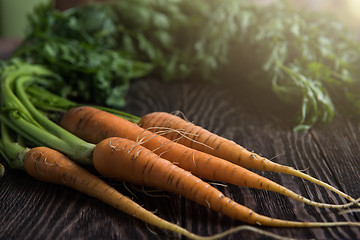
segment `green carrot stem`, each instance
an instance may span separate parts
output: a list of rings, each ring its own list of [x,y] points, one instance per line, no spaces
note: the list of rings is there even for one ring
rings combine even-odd
[[[28,97],[24,89],[25,85],[29,84],[34,83],[35,79],[31,76],[22,76],[24,77],[19,77],[15,83],[15,88],[16,94],[20,100],[23,104],[39,123],[46,129],[64,141],[69,143],[73,143],[77,145],[85,145],[89,144],[64,129],[49,119],[36,109]]]
[[[5,168],[0,162],[0,178],[2,178],[4,176],[5,172]],[[1,154],[1,150],[0,152]]]
[[[44,145],[58,150],[70,156],[75,160],[83,164],[91,164],[91,155],[94,145],[86,142],[65,130],[43,115],[40,111],[35,108],[29,99],[25,91],[25,86],[36,82],[40,82],[49,77],[53,77],[52,73],[43,68],[23,63],[22,62],[21,67],[17,65],[18,69],[12,65],[6,67],[2,74],[1,91],[1,98],[2,110],[0,116],[0,120],[6,124],[19,134],[28,139],[37,145]],[[13,89],[16,89],[16,96]]]
[[[57,95],[49,91],[42,87],[35,85],[31,85],[26,87],[26,92],[30,98],[31,102],[39,109],[41,109],[47,111],[66,111],[74,107],[77,107],[81,105],[77,103]]]
[[[92,165],[91,157],[92,151],[96,145],[93,144],[82,141],[83,142],[71,141],[65,141],[50,133],[46,130],[38,127],[22,118],[17,118],[10,115],[8,120],[10,120],[13,124],[12,126],[14,131],[21,135],[25,137],[31,136],[30,141],[34,140],[42,145],[55,149],[68,155],[73,159],[82,164]]]
[[[32,97],[31,102],[37,107],[44,110],[62,111],[66,111],[74,107],[82,106],[83,104],[76,103],[67,99],[52,93],[45,89],[37,86],[32,85],[26,87],[26,93]],[[125,119],[136,124],[140,121],[141,118],[137,116],[115,109],[101,106],[93,105],[92,107],[98,108],[98,109],[109,112]]]
[[[15,124],[10,120],[8,116],[3,113],[0,113],[0,121],[6,124],[6,126],[12,129],[17,132],[18,132],[17,130],[18,128],[16,124]],[[30,135],[26,132],[21,132],[20,135],[29,140],[32,144],[40,146],[44,144],[38,141],[30,134]]]
[[[11,168],[21,169],[23,170],[24,169],[24,165],[23,161],[21,157],[22,156],[29,150],[19,144],[20,143],[15,142],[11,139],[10,134],[7,129],[4,123],[1,123],[1,140],[0,144],[1,152],[5,159],[8,163]]]
[[[138,124],[140,122],[141,118],[137,116],[115,109],[101,106],[91,106],[97,108],[104,111],[111,113],[129,121],[133,123]]]
[[[1,88],[2,107],[2,111],[4,111],[14,109],[18,109],[21,113],[22,117],[38,125],[38,128],[42,126],[38,124],[34,120],[30,113],[22,105],[15,95],[12,90],[12,85],[15,80],[20,76],[24,74],[26,74],[26,72],[22,70],[18,70],[11,73],[11,71],[9,74],[9,69],[6,69],[3,73],[2,71]]]

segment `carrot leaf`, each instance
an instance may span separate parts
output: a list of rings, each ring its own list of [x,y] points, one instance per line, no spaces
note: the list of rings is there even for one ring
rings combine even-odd
[[[155,76],[167,81],[190,79],[221,83],[234,89],[239,88],[255,89],[259,96],[274,95],[283,105],[273,104],[281,109],[285,106],[292,107],[298,111],[294,130],[307,129],[318,123],[327,123],[331,121],[339,107],[345,108],[347,114],[360,116],[360,85],[359,81],[360,45],[357,34],[353,32],[331,16],[315,12],[300,11],[295,9],[285,0],[263,7],[255,5],[252,1],[242,0],[209,0],[205,1],[179,0],[125,0],[91,4],[60,12],[51,5],[40,5],[29,18],[29,32],[24,42],[19,48],[15,56],[35,63],[44,65],[63,76],[63,85],[52,90],[58,95],[89,103],[120,108],[126,104],[125,97],[132,79],[148,76]],[[253,100],[265,105],[268,99],[254,98]]]

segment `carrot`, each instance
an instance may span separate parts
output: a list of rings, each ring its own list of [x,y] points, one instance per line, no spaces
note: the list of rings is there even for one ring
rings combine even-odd
[[[354,222],[300,222],[277,219],[272,218],[258,214],[246,207],[233,201],[225,196],[218,190],[187,171],[160,157],[156,154],[133,141],[126,139],[116,137],[112,137],[104,140],[97,144],[93,153],[93,164],[97,171],[104,176],[121,181],[126,181],[140,185],[145,185],[166,190],[170,192],[182,195],[195,202],[230,217],[247,223],[267,226],[286,227],[325,227],[346,225],[353,226],[360,226],[360,223]]]
[[[219,181],[233,184],[241,186],[267,190],[279,193],[310,205],[321,207],[334,208],[344,208],[353,204],[351,203],[338,205],[315,202],[303,197],[284,187],[268,179],[246,169],[242,167],[200,151],[197,151],[172,141],[164,137],[157,135],[145,130],[137,125],[107,112],[91,107],[84,106],[70,109],[61,119],[60,125],[80,138],[92,143],[97,143],[106,138],[116,136],[130,139],[134,141],[140,141],[139,143],[164,158],[175,163],[182,168],[201,178],[213,181]],[[350,196],[350,200],[355,201]]]
[[[142,117],[138,124],[142,127],[149,130],[156,131],[156,129],[175,129],[164,134],[165,137],[171,140],[176,139],[178,143],[182,144],[189,147],[218,157],[226,160],[243,167],[246,168],[283,173],[299,177],[314,183],[336,193],[350,201],[354,202],[354,199],[339,190],[328,184],[289,166],[282,165],[271,161],[268,159],[250,151],[232,141],[219,136],[203,128],[172,114],[161,112],[153,112]],[[179,135],[185,135],[187,136],[179,138]],[[183,133],[179,134],[180,130]]]

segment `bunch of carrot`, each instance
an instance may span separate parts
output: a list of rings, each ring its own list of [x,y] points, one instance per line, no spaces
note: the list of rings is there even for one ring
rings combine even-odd
[[[158,217],[154,214],[150,212],[120,193],[115,189],[99,178],[77,165],[63,154],[50,148],[44,147],[37,147],[30,149],[23,146],[17,142],[11,140],[10,135],[4,124],[2,124],[1,135],[0,148],[7,161],[12,168],[25,170],[28,174],[35,178],[46,182],[70,187],[88,195],[96,198],[108,204],[113,207],[139,219],[156,226],[165,229],[181,234],[191,239],[215,239],[229,234],[233,231],[241,229],[233,229],[228,232],[207,238],[193,234],[175,224],[169,222]]]
[[[117,111],[104,108],[105,111],[92,107],[82,106],[54,95],[49,94],[51,102],[36,97],[36,91],[31,91],[36,84],[40,90],[42,84],[49,82],[46,78],[53,78],[54,74],[38,66],[23,63],[8,67],[2,74],[1,85],[1,98],[2,110],[0,116],[0,120],[28,141],[35,145],[43,145],[61,152],[79,164],[93,165],[100,174],[106,177],[135,184],[154,187],[181,195],[199,204],[246,223],[282,227],[319,227],[342,226],[360,226],[359,222],[300,222],[277,219],[261,215],[229,198],[209,184],[200,179],[203,178],[214,181],[221,181],[244,186],[273,191],[314,206],[330,208],[345,208],[358,203],[355,199],[325,183],[311,177],[290,167],[279,165],[248,151],[232,142],[219,137],[178,118],[174,118],[170,115],[155,113],[140,119],[121,112],[121,117],[110,113]],[[278,184],[252,172],[246,168],[256,168],[262,170],[282,172],[302,177],[331,190],[348,199],[351,203],[340,205],[319,203],[303,197]],[[60,122],[61,127],[46,116],[39,109],[47,110],[51,108],[70,110],[63,116]],[[124,119],[129,117],[133,122]],[[47,92],[43,88],[42,93]]]
[[[50,141],[49,145],[52,146],[59,144],[58,148],[70,150],[68,143],[72,143],[71,139],[80,146],[93,148],[93,144],[88,144],[77,138],[63,131],[59,127],[59,132],[50,133],[46,129],[56,126],[50,121],[45,118],[41,119],[40,114],[27,99],[25,94],[22,90],[22,84],[31,82],[33,78],[46,76],[49,77],[53,74],[40,67],[28,65],[20,66],[12,65],[4,68],[1,74],[1,104],[0,119],[1,123],[0,132],[0,153],[11,168],[23,170],[36,179],[46,182],[69,187],[102,201],[119,210],[154,226],[180,234],[190,239],[209,240],[221,238],[239,231],[247,230],[272,237],[282,239],[286,239],[271,233],[246,225],[235,227],[223,232],[210,236],[201,236],[194,234],[175,224],[167,221],[155,215],[119,192],[104,181],[97,177],[74,162],[64,154],[56,150],[56,146],[52,148],[44,146],[44,142]],[[111,154],[112,146],[105,143],[104,150],[93,151],[94,154],[100,154],[100,156],[93,156],[94,164],[98,169],[106,163],[101,161],[105,154]],[[76,147],[70,155],[75,156],[79,151]],[[31,148],[26,147],[26,143],[39,146]],[[4,169],[2,165],[0,177],[4,175]],[[83,153],[80,149],[81,154],[87,155],[87,149]],[[41,141],[41,137],[45,137],[46,141]],[[95,162],[99,162],[99,167]],[[18,140],[13,139],[17,136]],[[102,148],[100,145],[96,148]],[[39,123],[36,119],[40,119]],[[8,129],[12,127],[12,131]]]

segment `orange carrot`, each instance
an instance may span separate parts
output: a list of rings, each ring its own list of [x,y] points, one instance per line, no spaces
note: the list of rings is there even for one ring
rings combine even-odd
[[[137,125],[130,122],[124,119],[92,107],[78,107],[70,110],[65,114],[61,120],[60,125],[77,136],[89,142],[97,143],[104,139],[115,136],[120,137],[127,138],[134,141],[140,141],[141,145],[153,151],[163,158],[175,163],[182,168],[201,178],[213,181],[219,181],[252,188],[263,189],[279,193],[311,205],[330,208],[343,208],[352,205],[352,203],[340,205],[328,204],[315,202],[303,197],[280,185],[270,180],[252,172],[244,168],[219,158],[187,147],[145,130]]]
[[[154,131],[162,128],[169,129],[173,129],[175,130],[163,135],[170,140],[177,139],[177,142],[184,145],[226,160],[243,167],[246,168],[283,173],[299,177],[324,187],[342,196],[350,201],[354,202],[354,199],[339,190],[328,184],[291,167],[275,163],[266,158],[262,157],[257,154],[250,151],[232,141],[219,136],[203,128],[172,114],[161,112],[155,112],[146,115],[141,118],[139,125],[144,128]],[[179,138],[179,133],[181,129],[181,135],[186,135],[185,137]]]
[[[97,144],[93,152],[93,165],[103,176],[122,181],[126,181],[140,185],[144,185],[166,190],[170,192],[182,195],[191,200],[199,204],[235,219],[240,220],[246,223],[280,227],[324,227],[348,225],[355,226],[360,226],[359,222],[301,222],[276,219],[261,215],[256,213],[250,209],[233,201],[225,196],[218,190],[187,171],[160,157],[156,154],[133,141],[126,139],[116,137],[112,137],[104,140]]]
[[[149,130],[153,129],[166,128],[177,130],[181,129],[186,136],[178,140],[179,143],[192,148],[230,161],[246,168],[256,169],[266,171],[272,171],[276,172],[278,170],[283,169],[284,166],[275,163],[254,153],[249,151],[232,141],[221,137],[175,115],[163,112],[153,112],[142,117],[138,125]],[[165,137],[171,139],[175,139],[179,137],[178,131],[168,131],[170,133],[164,134]]]
[[[151,224],[160,228],[169,230],[183,235],[191,239],[215,239],[227,235],[241,228],[233,229],[224,233],[208,237],[202,237],[189,232],[177,225],[169,222],[148,211],[122,194],[94,175],[77,165],[61,153],[52,149],[45,147],[36,147],[26,152],[24,159],[24,166],[27,173],[36,179],[47,182],[66,186],[77,190],[88,195],[96,198],[108,204],[113,207],[118,209],[147,223]]]
[[[236,232],[245,230],[254,232],[279,239],[288,239],[272,233],[251,226],[243,225],[231,228],[229,230],[210,236],[200,236],[192,233],[183,228],[158,217],[154,214],[148,211],[118,192],[103,181],[77,165],[61,153],[52,149],[45,147],[36,147],[32,149],[26,148],[20,143],[23,139],[19,138],[20,142],[15,142],[12,137],[5,124],[1,123],[0,134],[0,153],[8,163],[11,168],[24,170],[33,177],[46,182],[67,186],[93,197],[97,198],[110,205],[128,214],[155,226],[181,234],[191,239],[206,240],[218,239],[229,235]],[[94,150],[91,144],[90,147]]]

